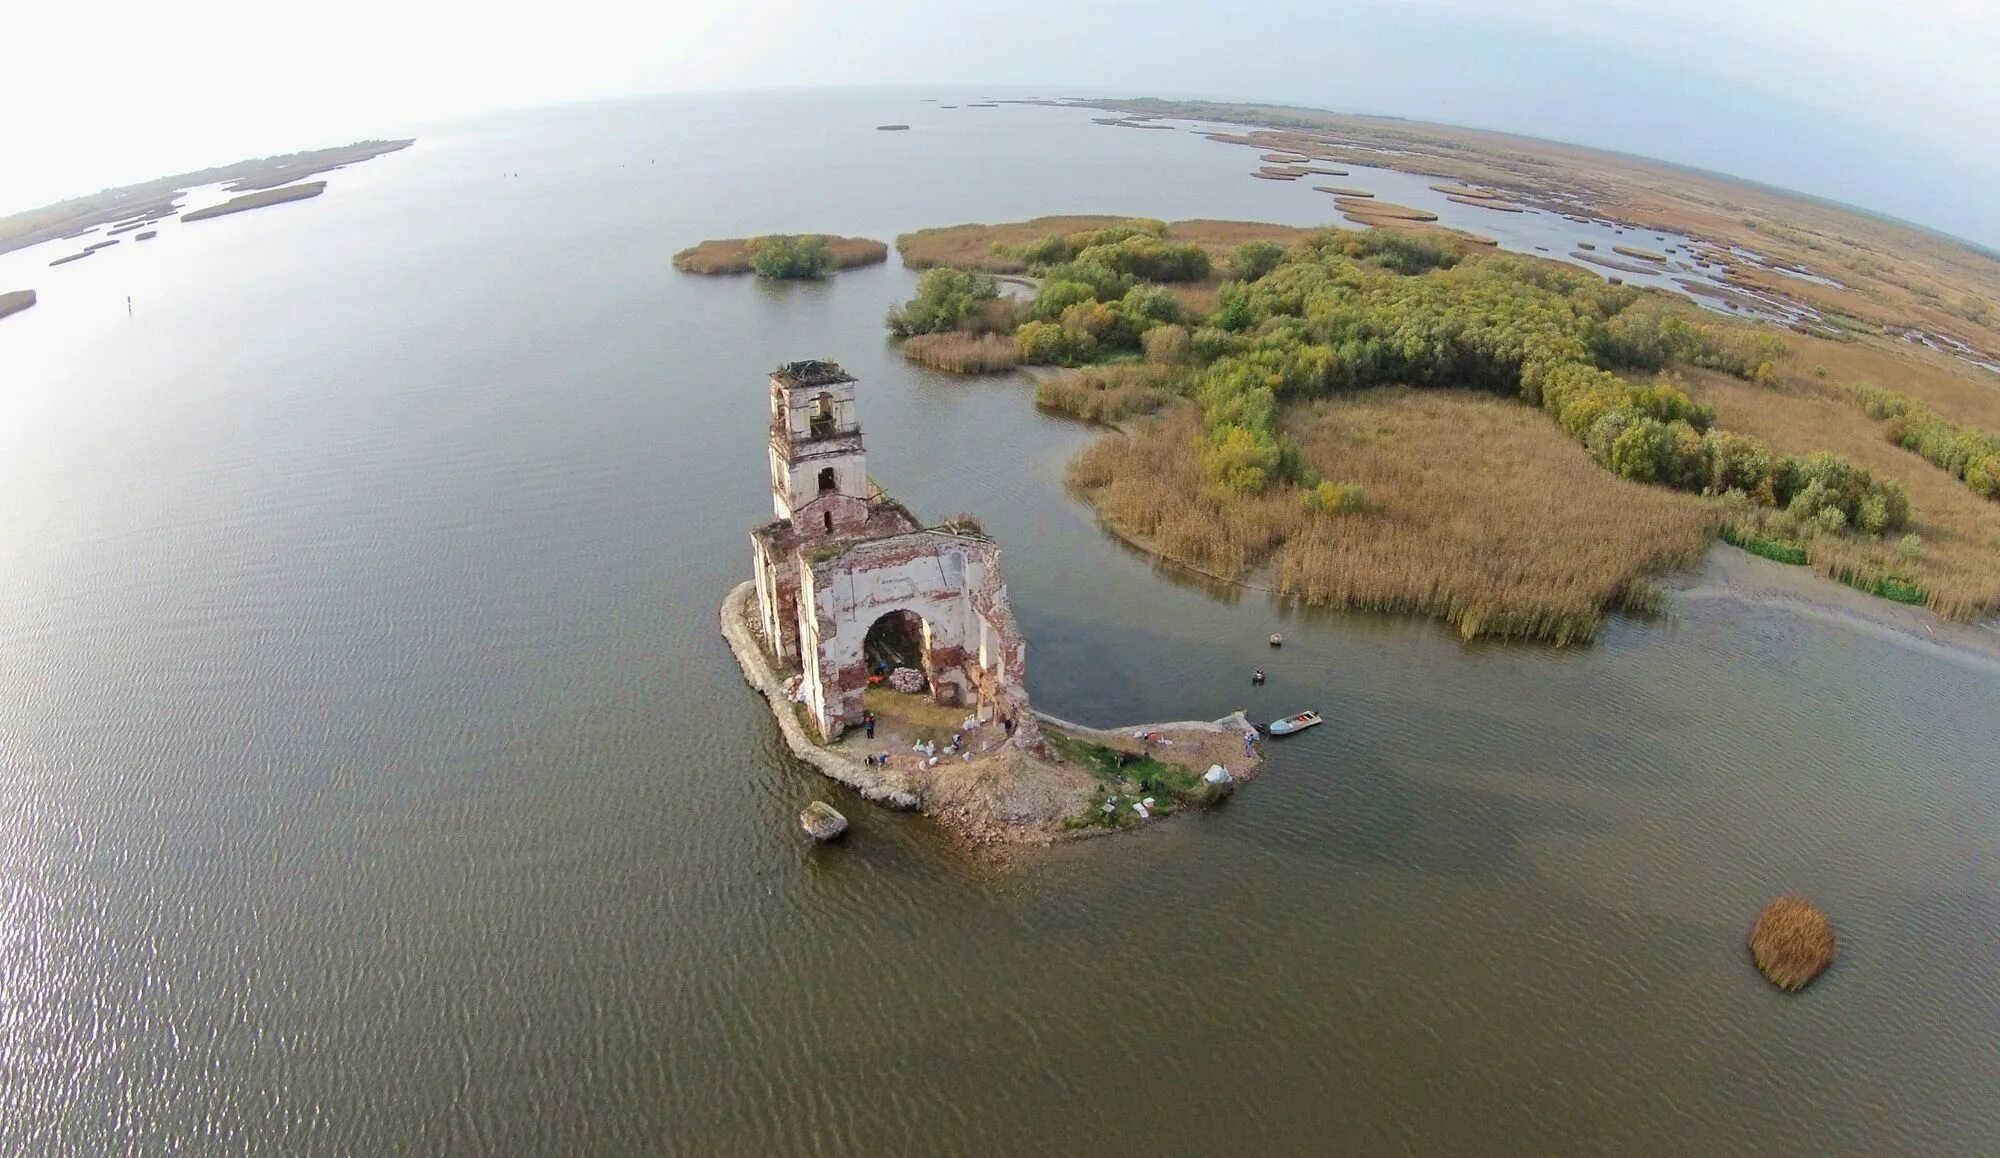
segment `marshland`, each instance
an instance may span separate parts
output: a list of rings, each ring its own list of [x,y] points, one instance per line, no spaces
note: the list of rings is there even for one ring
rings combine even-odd
[[[1955,424],[1907,397],[1834,391],[1824,359],[1838,344],[1711,316],[1676,298],[1623,286],[1543,260],[1493,255],[1444,231],[1297,232],[1254,225],[1078,217],[920,231],[898,240],[908,262],[932,267],[890,322],[911,358],[937,368],[979,373],[1028,364],[1094,368],[1041,381],[1037,403],[1120,429],[1077,458],[1069,477],[1111,530],[1201,574],[1229,581],[1257,575],[1274,591],[1325,607],[1434,615],[1466,635],[1527,636],[1565,642],[1592,639],[1610,613],[1657,611],[1661,579],[1696,566],[1716,540],[1782,542],[1829,579],[1969,622],[2000,614],[2000,441],[1977,426]],[[1038,279],[1032,299],[1003,298],[987,270],[1026,271]],[[1811,397],[1839,411],[1809,427],[1772,422]],[[1911,482],[1904,447],[1919,448],[1943,468]],[[1873,417],[1896,425],[1869,445],[1845,434]]]

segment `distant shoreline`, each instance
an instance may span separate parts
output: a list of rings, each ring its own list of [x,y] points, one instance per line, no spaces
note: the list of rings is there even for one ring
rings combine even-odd
[[[191,187],[226,182],[225,192],[250,193],[272,189],[414,145],[415,138],[390,140],[366,140],[342,146],[246,160],[111,189],[0,217],[0,254],[57,239],[79,237],[103,225],[138,227],[174,214]]]

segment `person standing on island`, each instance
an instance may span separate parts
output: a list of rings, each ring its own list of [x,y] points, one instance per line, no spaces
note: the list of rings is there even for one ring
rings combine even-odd
[[[865,711],[863,721],[867,738],[872,740],[875,736],[876,726],[876,717],[872,711]]]

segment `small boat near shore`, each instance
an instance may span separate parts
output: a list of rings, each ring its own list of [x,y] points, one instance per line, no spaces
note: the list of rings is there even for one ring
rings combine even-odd
[[[1324,722],[1318,711],[1309,710],[1274,722],[1268,726],[1268,732],[1275,737],[1293,734]]]

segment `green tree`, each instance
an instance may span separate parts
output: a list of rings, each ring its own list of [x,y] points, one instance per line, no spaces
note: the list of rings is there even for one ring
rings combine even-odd
[[[889,313],[886,324],[899,336],[948,331],[959,327],[974,315],[981,303],[998,297],[997,282],[989,275],[941,267],[928,270],[920,278],[916,293],[907,303]]]
[[[1237,246],[1231,255],[1229,265],[1231,277],[1237,280],[1249,282],[1258,280],[1277,266],[1285,256],[1283,248],[1270,241],[1250,241]]]
[[[834,259],[824,235],[810,234],[806,235],[770,235],[754,238],[749,243],[751,267],[757,276],[774,279],[819,278],[834,270]]]

